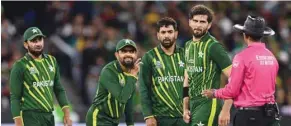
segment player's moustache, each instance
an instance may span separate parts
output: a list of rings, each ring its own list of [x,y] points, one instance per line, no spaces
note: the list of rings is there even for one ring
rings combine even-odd
[[[167,41],[171,41],[171,39],[170,38],[166,38],[162,41],[164,42]]]

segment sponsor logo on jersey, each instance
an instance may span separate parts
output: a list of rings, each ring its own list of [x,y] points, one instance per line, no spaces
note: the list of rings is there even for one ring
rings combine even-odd
[[[203,72],[203,67],[201,66],[188,66],[187,69],[188,72],[192,72],[199,73]]]
[[[156,67],[157,69],[162,68],[162,65],[160,61],[157,61],[156,63]]]
[[[159,76],[161,77],[157,77],[159,82],[183,82],[184,77],[182,76]]]
[[[36,68],[32,67],[29,68],[30,74],[36,74],[37,72]]]
[[[51,80],[43,80],[45,81],[33,82],[33,86],[36,87],[44,87],[53,86],[54,84],[55,83]]]

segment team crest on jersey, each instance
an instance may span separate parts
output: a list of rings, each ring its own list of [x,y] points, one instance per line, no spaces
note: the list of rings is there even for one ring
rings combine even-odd
[[[120,79],[119,82],[121,85],[122,86],[126,85],[125,84],[125,80],[124,79]]]
[[[156,67],[157,69],[162,68],[162,65],[160,61],[157,61],[156,63]]]
[[[180,61],[179,60],[179,65],[180,67],[184,67],[184,62]]]
[[[199,56],[197,57],[203,58],[204,52],[203,54],[201,50],[198,54]]]
[[[50,65],[49,64],[49,69],[52,73],[54,70],[54,68]]]
[[[32,67],[29,68],[30,74],[36,74],[37,72],[36,68]]]

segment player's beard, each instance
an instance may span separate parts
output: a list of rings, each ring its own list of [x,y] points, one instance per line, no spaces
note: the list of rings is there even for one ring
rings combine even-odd
[[[43,49],[40,45],[39,47],[35,47],[36,49],[31,48],[33,47],[28,46],[28,52],[33,55],[33,56],[38,57],[43,53]],[[38,51],[37,52],[37,50],[38,50]]]
[[[204,34],[205,36],[205,34],[207,31],[207,29],[200,29],[196,28],[195,30],[194,28],[193,35],[195,38],[201,38]]]
[[[131,57],[124,57],[121,62],[121,64],[127,68],[128,69],[132,69],[134,66],[135,59]]]
[[[171,40],[170,38],[165,38],[165,39],[161,41],[161,45],[165,48],[167,49],[173,46],[174,43],[176,39],[174,36]]]

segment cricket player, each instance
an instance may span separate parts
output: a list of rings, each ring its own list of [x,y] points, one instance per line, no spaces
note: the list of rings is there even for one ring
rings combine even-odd
[[[64,113],[64,124],[71,126],[72,122],[70,118],[69,107],[69,103],[67,99],[65,91],[63,87],[60,83],[60,78],[59,67],[56,60],[53,56],[43,53],[44,41],[45,36],[39,28],[35,27],[29,27],[24,33],[24,47],[28,50],[24,57],[15,62],[12,68],[10,75],[10,86],[11,108],[12,113],[14,121],[16,126],[55,126],[54,117],[52,113],[54,102],[53,95],[55,95]]]
[[[183,97],[184,97],[183,115],[185,122],[189,123],[193,126],[211,126],[224,125],[228,125],[230,118],[230,109],[232,104],[232,100],[226,100],[222,109],[222,102],[216,99],[207,99],[201,95],[202,90],[207,89],[216,89],[220,87],[220,81],[221,73],[224,73],[227,77],[230,74],[231,62],[229,57],[226,51],[222,45],[208,32],[211,26],[213,17],[213,11],[205,6],[203,5],[195,5],[191,10],[189,14],[189,25],[193,31],[193,38],[186,43],[185,48],[185,59],[186,65]]]
[[[87,113],[86,120],[86,126],[117,126],[122,115],[125,114],[125,121],[128,126],[134,126],[133,113],[133,97],[135,90],[139,68],[140,59],[137,59],[137,49],[136,45],[132,40],[128,39],[122,39],[117,43],[115,55],[117,60],[113,61],[109,63],[102,69],[98,84],[97,92],[92,105]]]
[[[267,27],[264,18],[257,16],[253,16],[249,15],[246,20],[243,26],[238,24],[234,25],[234,29],[239,31],[243,33],[244,42],[249,46],[234,57],[232,71],[230,76],[230,80],[226,87],[218,90],[210,89],[203,91],[203,95],[204,95],[210,98],[214,97],[223,99],[232,98],[234,99],[234,104],[238,111],[235,116],[234,122],[234,126],[272,126],[279,125],[278,120],[280,119],[278,107],[275,101],[275,87],[276,77],[278,72],[279,66],[277,61],[274,55],[266,48],[265,44],[261,42],[261,38],[265,36],[270,36],[276,34],[271,28]]]
[[[144,117],[147,126],[183,126],[187,125],[183,120],[182,114],[183,114],[182,106],[183,92],[183,83],[185,63],[184,62],[184,50],[176,45],[176,40],[178,35],[177,24],[175,20],[166,16],[157,22],[157,37],[161,44],[152,49],[145,54],[142,59],[141,70],[139,76],[139,87],[141,98],[142,110]]]

